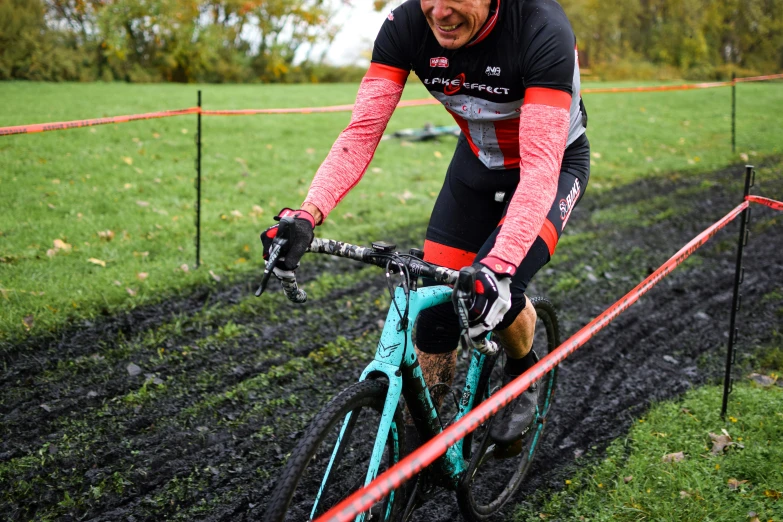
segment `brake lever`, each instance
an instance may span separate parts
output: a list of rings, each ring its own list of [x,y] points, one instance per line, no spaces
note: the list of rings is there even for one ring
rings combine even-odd
[[[282,247],[287,244],[287,239],[278,237],[274,239],[270,249],[269,257],[266,264],[261,284],[255,293],[255,297],[259,297],[264,293],[271,275],[273,272],[279,257]]]

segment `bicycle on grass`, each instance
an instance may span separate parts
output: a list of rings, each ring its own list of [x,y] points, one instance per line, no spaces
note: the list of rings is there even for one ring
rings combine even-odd
[[[393,244],[374,242],[371,248],[316,237],[309,251],[348,258],[385,268],[392,303],[373,359],[361,374],[359,381],[339,393],[317,414],[291,454],[280,476],[266,511],[266,519],[273,522],[313,520],[402,459],[406,454],[404,422],[400,398],[404,398],[422,440],[429,440],[445,428],[442,416],[434,404],[418,363],[412,340],[413,327],[419,313],[426,308],[453,301],[462,326],[461,346],[470,356],[464,388],[456,398],[454,422],[501,387],[504,352],[490,336],[476,343],[467,334],[467,305],[474,289],[475,271],[470,267],[457,271],[423,261],[423,253],[415,248],[408,254],[396,252]],[[553,398],[556,373],[554,368],[536,384],[542,386],[534,423],[515,448],[500,447],[489,438],[492,417],[462,440],[451,446],[447,452],[419,474],[413,487],[402,487],[391,492],[369,511],[359,515],[355,521],[380,520],[385,521],[408,520],[414,510],[439,487],[455,490],[462,516],[469,521],[486,521],[512,497],[523,481],[539,442]],[[546,299],[532,298],[538,316],[533,349],[541,358],[559,345],[558,319],[552,306]],[[283,218],[269,255],[263,281],[256,295],[263,293],[281,249],[286,242],[287,218]],[[294,274],[280,279],[289,300],[303,304],[307,295],[298,287]],[[417,288],[418,277],[430,278],[440,285]]]

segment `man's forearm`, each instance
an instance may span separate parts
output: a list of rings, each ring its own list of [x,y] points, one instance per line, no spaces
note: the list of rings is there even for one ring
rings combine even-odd
[[[316,174],[304,203],[317,210],[320,218],[313,213],[317,223],[321,222],[338,203],[362,177],[370,162],[391,116],[401,96],[407,71],[393,69],[391,74],[381,66],[373,64],[360,85],[350,124],[339,136]]]

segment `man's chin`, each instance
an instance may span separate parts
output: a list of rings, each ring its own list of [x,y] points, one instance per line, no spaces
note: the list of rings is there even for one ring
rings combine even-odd
[[[454,35],[454,37],[444,37],[436,34],[436,39],[442,48],[446,49],[453,50],[461,47],[467,43],[467,39],[459,35]]]

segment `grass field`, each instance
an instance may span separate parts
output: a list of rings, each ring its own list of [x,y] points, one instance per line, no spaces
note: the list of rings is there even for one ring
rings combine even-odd
[[[0,339],[47,332],[75,318],[87,318],[156,301],[188,288],[258,272],[261,262],[258,235],[279,208],[301,203],[312,176],[350,114],[325,114],[203,118],[203,142],[202,269],[194,270],[194,202],[195,116],[0,138],[0,308]],[[590,191],[600,191],[658,173],[708,171],[746,158],[751,162],[782,150],[783,123],[774,107],[783,106],[783,83],[739,85],[738,104],[738,151],[730,153],[730,89],[644,94],[603,94],[586,96],[594,163]],[[199,87],[203,92],[206,109],[316,106],[352,103],[356,85],[232,86],[1,83],[0,94],[9,101],[0,117],[0,126],[118,115],[194,106]],[[454,143],[451,137],[436,142],[410,143],[391,140],[381,144],[363,182],[339,206],[319,232],[322,236],[354,241],[388,238],[387,232],[413,224],[425,224],[447,166]],[[390,123],[389,130],[453,122],[440,106],[399,110]],[[425,98],[424,88],[417,83],[406,88],[404,99]]]
[[[764,388],[747,382],[735,389],[734,403],[739,411],[725,422],[719,418],[721,390],[718,386],[706,386],[687,393],[681,400],[658,404],[634,424],[628,435],[613,442],[600,462],[581,469],[565,481],[564,489],[533,510],[521,508],[515,516],[516,521],[558,520],[563,521],[671,521],[688,520],[741,521],[780,521],[783,517],[783,447],[779,444],[783,434],[783,389],[775,386]]]

